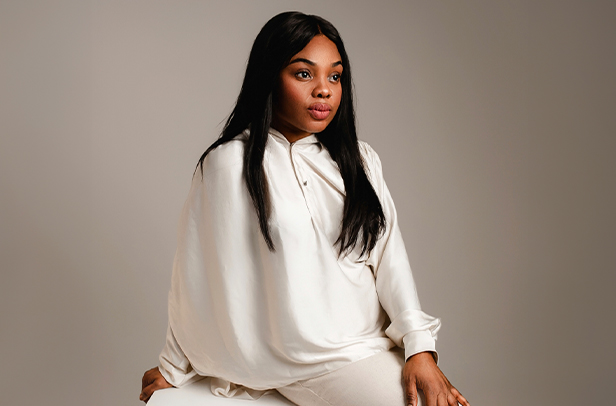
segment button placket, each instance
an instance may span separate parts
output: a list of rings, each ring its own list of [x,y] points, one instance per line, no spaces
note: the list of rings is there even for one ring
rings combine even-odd
[[[306,189],[308,184],[308,181],[303,172],[302,167],[298,162],[296,158],[297,154],[294,150],[295,143],[290,144],[289,151],[292,167],[296,178],[300,186],[301,191],[307,208],[312,218],[314,219],[314,214],[312,210],[311,205],[309,201],[309,196],[305,193],[307,193]]]
[[[313,186],[309,179],[307,172],[311,171],[310,167],[302,161],[305,159],[301,153],[295,152],[294,157],[295,161],[294,162],[296,172],[296,176],[300,184],[305,202],[311,215],[314,225],[318,230],[322,230],[321,214],[319,210],[319,202],[317,197],[314,192]],[[299,159],[295,158],[299,157]]]
[[[301,184],[305,187],[308,185],[308,181],[305,173],[301,164],[299,164],[297,165],[298,173],[298,179],[299,179]]]

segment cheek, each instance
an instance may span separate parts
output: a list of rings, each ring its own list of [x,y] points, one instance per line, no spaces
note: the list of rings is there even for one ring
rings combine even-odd
[[[338,110],[340,106],[342,98],[342,90],[340,86],[336,91],[335,109]]]
[[[284,92],[284,97],[283,101],[290,107],[292,106],[297,107],[304,104],[305,100],[305,96],[300,85],[288,85],[288,84],[284,87],[283,94]]]

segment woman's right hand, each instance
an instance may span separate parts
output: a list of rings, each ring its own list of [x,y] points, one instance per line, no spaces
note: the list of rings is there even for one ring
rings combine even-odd
[[[142,379],[142,391],[140,395],[139,399],[147,403],[153,393],[157,390],[172,387],[173,385],[169,384],[160,372],[157,366],[147,371],[146,371]]]

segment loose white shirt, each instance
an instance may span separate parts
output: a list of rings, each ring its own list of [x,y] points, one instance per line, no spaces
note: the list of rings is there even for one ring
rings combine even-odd
[[[346,256],[339,256],[335,242],[340,234],[345,188],[337,165],[315,134],[291,143],[278,131],[270,129],[263,162],[271,207],[269,225],[276,251],[269,251],[259,229],[257,216],[242,176],[244,145],[248,131],[210,152],[203,163],[203,177],[197,169],[181,216],[169,301],[169,325],[166,344],[160,356],[160,371],[172,385],[180,387],[202,376],[212,376],[212,392],[224,396],[244,395],[255,398],[265,390],[321,375],[397,345],[404,348],[406,358],[423,351],[434,351],[440,320],[421,311],[409,262],[398,224],[394,204],[384,181],[379,157],[369,145],[360,141],[359,145],[366,172],[381,203],[387,223],[385,232],[368,256],[360,257],[360,246]]]

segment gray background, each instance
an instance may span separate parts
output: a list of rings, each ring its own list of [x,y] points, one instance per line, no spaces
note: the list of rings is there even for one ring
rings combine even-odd
[[[443,319],[438,343],[443,371],[474,405],[614,405],[614,296],[616,261],[615,187],[616,119],[616,3],[612,1],[232,1],[0,1],[0,6],[0,252],[1,256],[0,403],[7,405],[138,405],[141,373],[155,365],[166,334],[166,305],[178,218],[197,158],[215,138],[238,93],[250,46],[260,27],[273,15],[291,8],[322,15],[337,26],[345,40],[355,74],[360,136],[380,153],[389,186],[395,200],[424,310]]]

